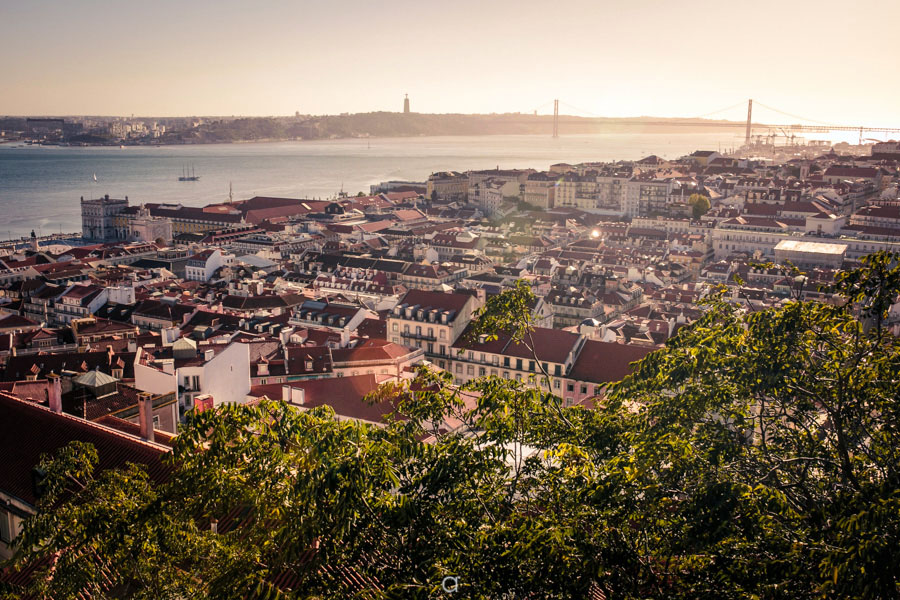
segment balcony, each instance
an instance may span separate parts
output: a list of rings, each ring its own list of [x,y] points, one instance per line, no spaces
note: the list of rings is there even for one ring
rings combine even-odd
[[[434,335],[430,335],[423,333],[406,332],[402,332],[399,334],[403,337],[413,339],[429,341],[433,342],[437,341],[437,337]]]

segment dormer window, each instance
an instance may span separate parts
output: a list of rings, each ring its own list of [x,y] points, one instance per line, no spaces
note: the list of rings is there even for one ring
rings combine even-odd
[[[305,367],[307,371],[311,371],[313,368],[313,362],[312,360],[309,360],[305,361]]]

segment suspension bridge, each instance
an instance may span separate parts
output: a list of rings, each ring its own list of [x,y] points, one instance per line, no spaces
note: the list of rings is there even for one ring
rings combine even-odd
[[[748,145],[754,136],[753,129],[768,131],[766,135],[757,137],[784,137],[793,141],[798,133],[854,132],[859,134],[859,142],[880,140],[865,137],[865,134],[873,133],[889,134],[900,133],[900,128],[859,126],[827,123],[783,111],[756,101],[756,106],[781,116],[790,118],[800,122],[782,124],[754,122],[753,117],[754,100],[750,99],[746,102],[747,110],[746,121],[743,125],[745,132],[744,141]],[[651,118],[631,119],[608,118],[574,106],[555,98],[533,109],[534,114],[553,106],[553,137],[559,137],[560,106],[577,114],[571,115],[600,119],[612,119],[617,125],[670,126],[701,127],[706,128],[715,127],[736,129],[742,126],[742,121],[715,119],[710,118],[745,106],[742,102],[691,118],[671,118],[655,120]]]

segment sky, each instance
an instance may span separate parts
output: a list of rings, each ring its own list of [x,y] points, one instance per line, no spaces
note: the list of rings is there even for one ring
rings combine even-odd
[[[895,0],[756,0],[752,2],[645,0],[570,0],[563,2],[520,0],[246,0],[0,0],[0,115],[130,115],[143,116],[324,114],[402,110],[403,95],[408,93],[413,111],[429,113],[552,112],[552,99],[561,99],[562,113],[616,117],[638,116],[746,118],[746,99],[755,99],[755,115],[766,122],[802,122],[764,109],[762,104],[811,120],[837,124],[900,127],[900,37],[896,33],[900,4]]]

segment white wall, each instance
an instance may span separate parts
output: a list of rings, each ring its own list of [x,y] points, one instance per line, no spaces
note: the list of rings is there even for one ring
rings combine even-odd
[[[246,399],[250,389],[250,369],[249,348],[246,344],[232,343],[224,350],[204,365],[201,377],[201,387],[202,393],[212,395],[215,406],[225,403],[243,403]],[[203,345],[198,349],[203,352]]]
[[[164,394],[176,391],[176,382],[175,375],[163,372],[155,368],[141,364],[138,360],[141,354],[140,349],[136,356],[134,365],[135,377],[135,387],[142,391],[149,392],[155,394]]]

